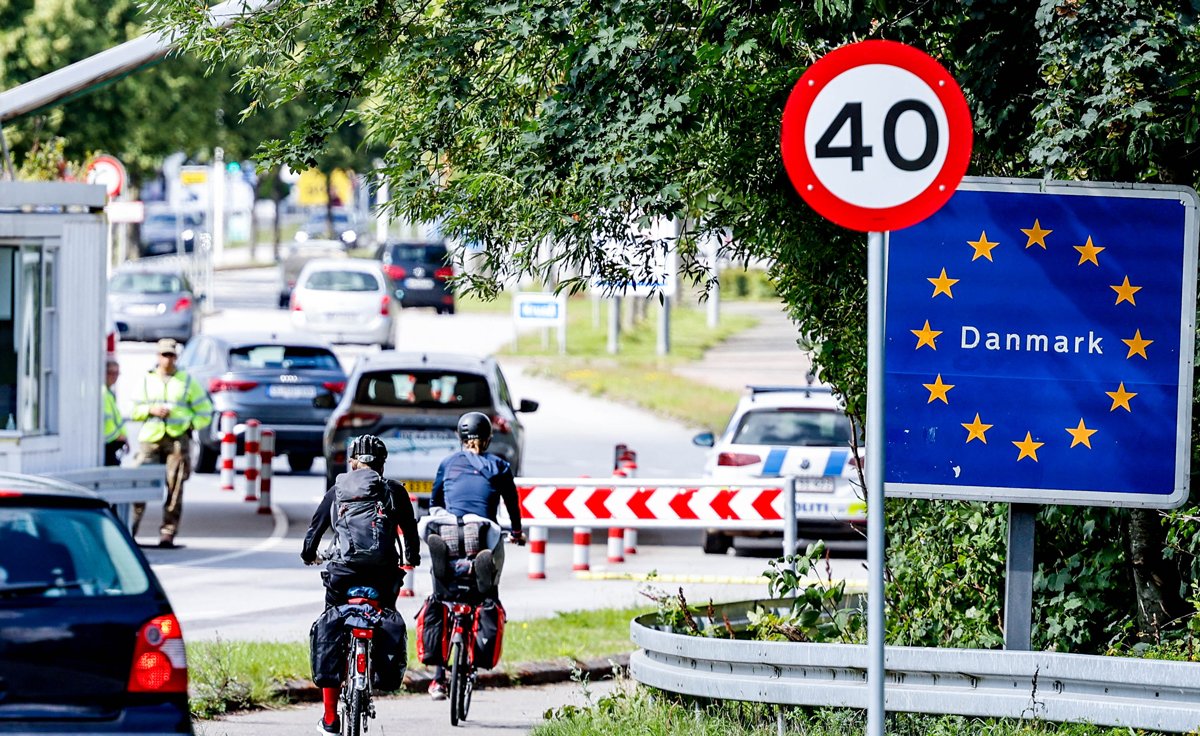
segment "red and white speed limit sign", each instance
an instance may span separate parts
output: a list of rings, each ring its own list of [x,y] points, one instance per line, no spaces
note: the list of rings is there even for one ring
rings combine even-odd
[[[785,168],[802,198],[822,216],[845,227],[862,231],[896,230],[927,218],[949,199],[967,169],[972,145],[972,125],[968,107],[958,84],[936,60],[915,48],[891,41],[865,41],[841,47],[821,58],[805,72],[792,90],[783,115],[781,145]]]

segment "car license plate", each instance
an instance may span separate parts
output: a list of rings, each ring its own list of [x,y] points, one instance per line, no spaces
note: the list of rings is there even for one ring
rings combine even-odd
[[[130,304],[125,307],[126,313],[133,315],[153,315],[159,313],[161,305],[157,304]]]
[[[399,482],[404,484],[410,494],[427,495],[432,492],[433,482],[428,480],[403,480]]]
[[[796,490],[800,493],[830,493],[834,491],[834,479],[831,477],[798,477],[796,480]]]
[[[276,384],[274,385],[269,385],[267,391],[269,397],[283,399],[311,399],[316,397],[316,387],[311,385],[298,385]]]
[[[405,287],[411,289],[432,289],[434,285],[433,279],[427,278],[407,278],[405,281]]]

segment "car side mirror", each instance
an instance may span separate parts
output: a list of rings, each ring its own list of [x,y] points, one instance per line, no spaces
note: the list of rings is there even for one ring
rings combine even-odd
[[[692,444],[703,447],[713,447],[715,444],[715,435],[711,432],[704,432],[694,436],[692,439]]]
[[[527,399],[523,399],[519,402],[519,406],[516,410],[517,412],[530,413],[536,412],[539,406],[539,402]]]

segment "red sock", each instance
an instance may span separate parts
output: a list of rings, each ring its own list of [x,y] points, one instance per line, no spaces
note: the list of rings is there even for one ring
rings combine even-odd
[[[322,695],[324,707],[324,722],[331,725],[335,720],[337,716],[337,706],[339,694],[339,688],[333,688],[327,687],[322,689]]]

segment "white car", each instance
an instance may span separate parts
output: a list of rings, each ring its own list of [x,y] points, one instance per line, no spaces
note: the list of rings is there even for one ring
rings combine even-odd
[[[361,259],[317,259],[308,262],[301,271],[291,295],[290,304],[292,323],[298,330],[319,333],[334,342],[377,344],[386,349],[394,349],[396,326],[401,309],[393,297],[393,287],[378,262]]]
[[[720,481],[796,476],[798,481],[796,500],[797,534],[798,541],[824,539],[830,549],[865,549],[866,505],[857,470],[866,454],[860,441],[856,457],[851,448],[852,425],[828,387],[772,387],[750,386],[747,394],[738,403],[725,430],[718,437],[707,431],[693,438],[694,444],[710,448],[703,476]],[[703,550],[717,555],[728,551],[736,538],[770,539],[776,547],[781,534],[769,532],[707,530]]]

